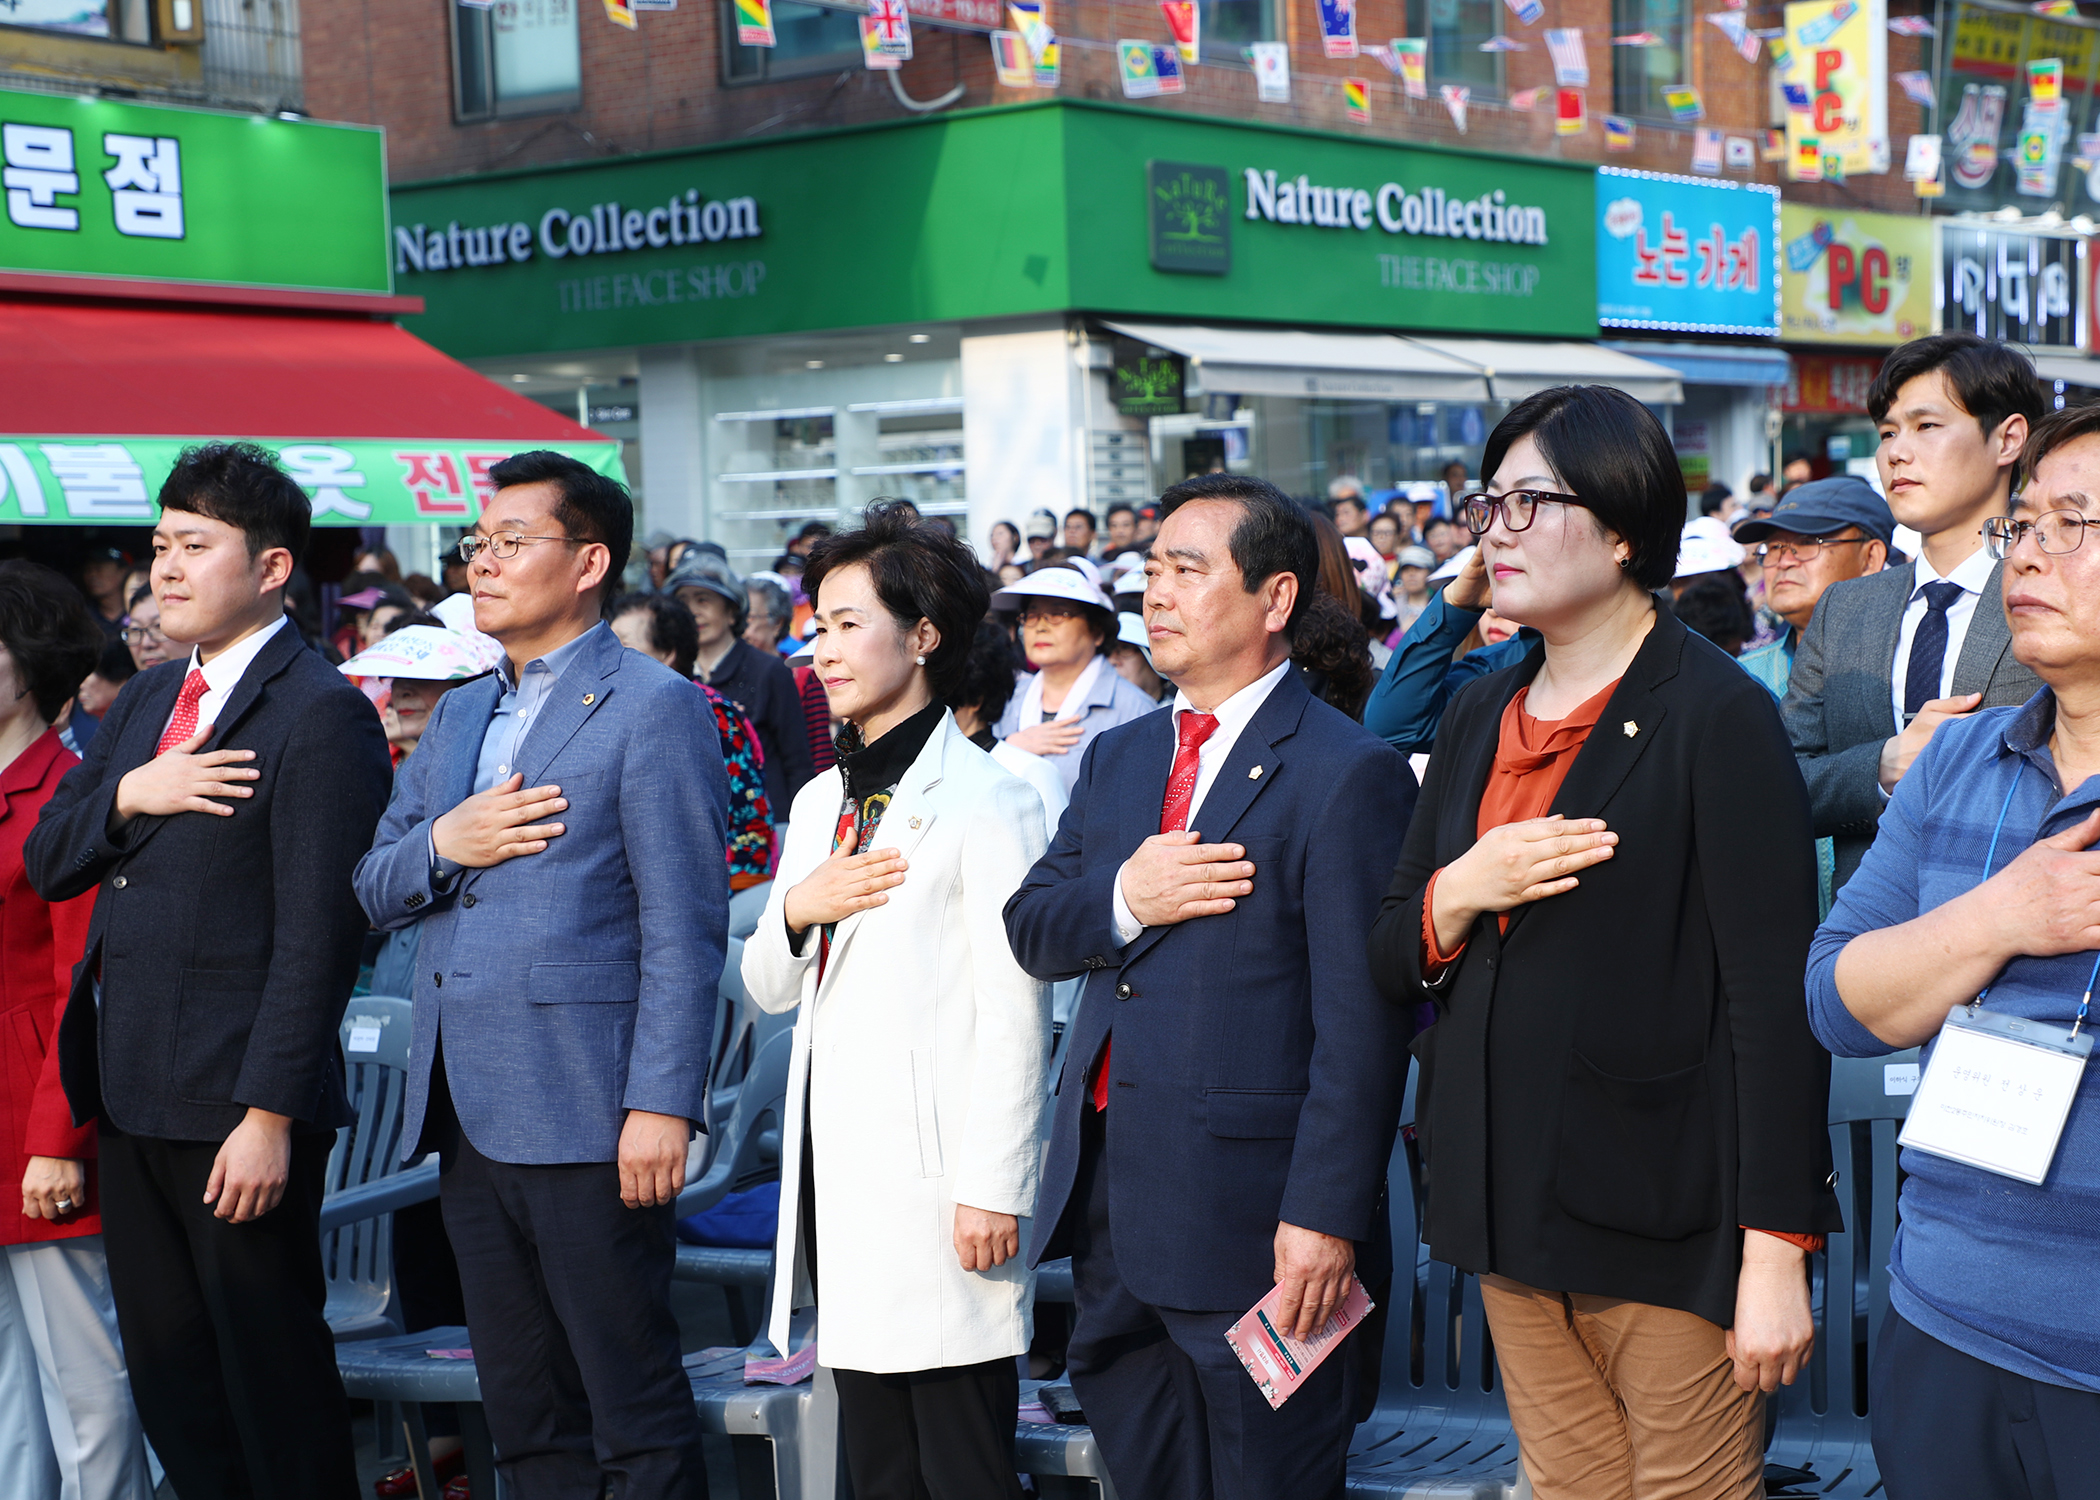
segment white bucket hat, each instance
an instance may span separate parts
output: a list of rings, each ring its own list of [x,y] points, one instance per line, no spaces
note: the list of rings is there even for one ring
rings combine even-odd
[[[1052,598],[1114,612],[1113,602],[1088,575],[1071,566],[1054,565],[1033,572],[995,592],[990,601],[994,609],[1019,610],[1027,597]]]

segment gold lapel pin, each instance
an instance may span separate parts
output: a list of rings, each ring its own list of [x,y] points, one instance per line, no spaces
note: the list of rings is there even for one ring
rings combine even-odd
[[[919,829],[922,821],[920,817],[914,816],[909,821],[909,827],[914,830]]]
[[[595,693],[586,693],[582,699],[583,706],[589,706],[593,704],[595,700]]]
[[[1622,727],[1624,735],[1629,738],[1635,737],[1638,732],[1638,724],[1632,720],[1626,720]]]
[[[1259,765],[1254,765],[1249,772],[1249,780],[1258,780],[1263,773],[1263,767]]]

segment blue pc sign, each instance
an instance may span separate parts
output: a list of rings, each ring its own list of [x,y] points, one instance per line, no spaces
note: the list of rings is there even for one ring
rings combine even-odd
[[[1596,178],[1599,324],[1603,326],[1721,334],[1777,335],[1779,331],[1779,195],[1778,188],[1600,167]]]

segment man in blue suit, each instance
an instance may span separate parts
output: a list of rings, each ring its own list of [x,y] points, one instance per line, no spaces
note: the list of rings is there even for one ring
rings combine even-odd
[[[1119,1492],[1152,1500],[1340,1495],[1358,1397],[1356,1360],[1331,1356],[1283,1408],[1272,1412],[1224,1339],[1226,1329],[1279,1283],[1284,1320],[1303,1336],[1318,1328],[1346,1293],[1360,1255],[1384,1252],[1382,1190],[1404,1086],[1410,1020],[1375,993],[1365,942],[1416,797],[1415,779],[1399,754],[1311,694],[1289,662],[1291,626],[1317,575],[1316,538],[1306,514],[1266,482],[1221,473],[1169,488],[1147,569],[1146,618],[1156,669],[1179,689],[1171,715],[1151,715],[1102,735],[1089,750],[1056,839],[1005,909],[1010,940],[1024,968],[1044,980],[1087,976],[1086,994],[1068,1045],[1036,1223],[1052,1227],[1035,1257],[1072,1253],[1078,1316],[1068,1350],[1072,1382]]]
[[[517,454],[489,471],[497,491],[464,542],[477,624],[506,647],[498,673],[441,698],[355,879],[360,901],[382,929],[422,922],[403,1158],[439,1150],[443,1216],[459,1265],[484,1403],[501,1466],[521,1500],[597,1500],[608,1477],[632,1500],[706,1496],[699,1432],[668,1297],[674,1253],[671,1216],[705,1089],[716,990],[726,949],[725,776],[712,709],[690,682],[622,646],[600,617],[631,550],[632,504],[619,484],[551,451]]]

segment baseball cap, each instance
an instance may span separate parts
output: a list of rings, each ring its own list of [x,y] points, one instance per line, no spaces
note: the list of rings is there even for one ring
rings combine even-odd
[[[1768,515],[1752,517],[1735,525],[1733,539],[1750,545],[1764,541],[1776,532],[1789,532],[1805,536],[1822,536],[1855,525],[1866,536],[1889,544],[1896,526],[1888,505],[1864,479],[1851,475],[1840,475],[1803,483],[1790,488]]]
[[[1434,554],[1428,548],[1418,545],[1411,545],[1400,548],[1396,555],[1397,567],[1419,567],[1425,569],[1434,569],[1437,565]]]
[[[1745,548],[1729,536],[1724,526],[1714,517],[1704,516],[1687,523],[1682,531],[1674,578],[1685,578],[1703,573],[1727,570],[1741,565],[1747,555]]]
[[[682,588],[698,588],[714,593],[728,601],[738,613],[739,620],[748,608],[748,595],[742,581],[724,560],[708,551],[693,549],[687,554],[665,580],[662,592],[674,598]]]
[[[1024,538],[1055,538],[1059,531],[1059,524],[1053,513],[1046,509],[1038,509],[1030,514],[1024,528]]]
[[[1117,641],[1137,647],[1142,652],[1149,666],[1152,660],[1148,631],[1142,615],[1125,610],[1117,614]]]

